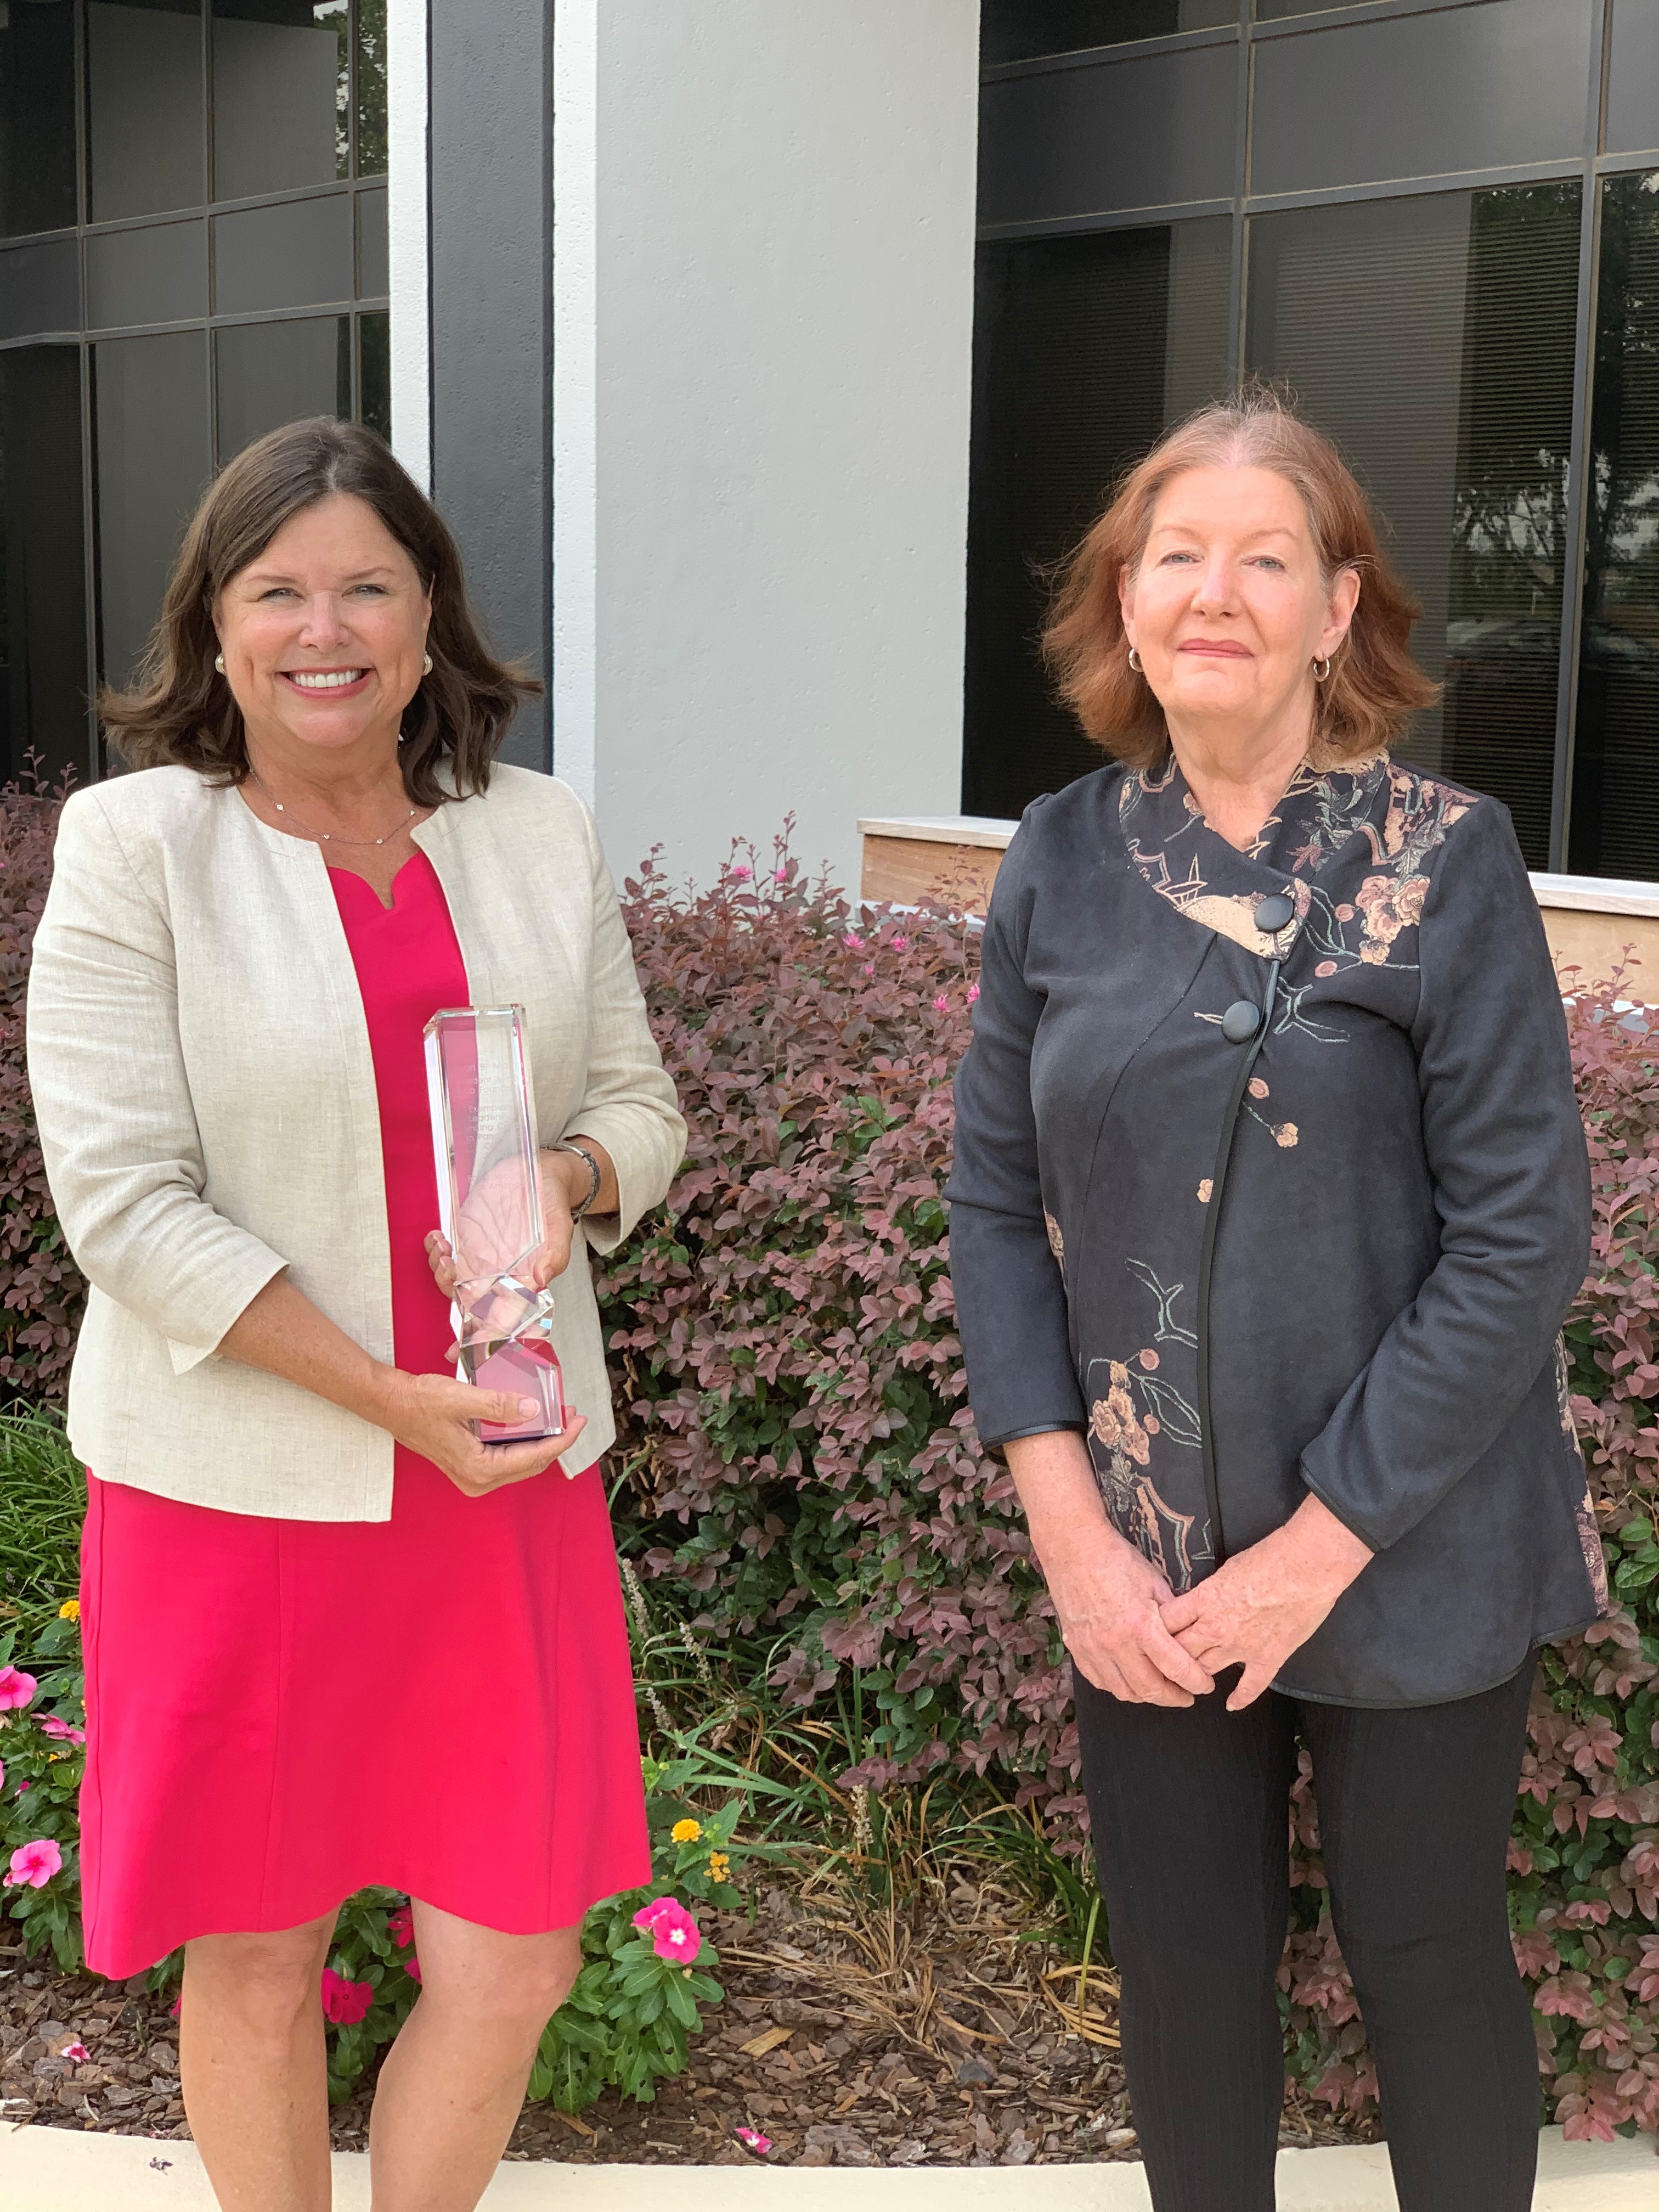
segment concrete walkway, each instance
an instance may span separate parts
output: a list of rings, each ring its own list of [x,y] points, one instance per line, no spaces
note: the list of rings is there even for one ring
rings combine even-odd
[[[669,2197],[685,2202],[687,2173],[732,2212],[1146,2212],[1150,2203],[1139,2166],[1109,2163],[1002,2169],[941,2166],[893,2170],[770,2168],[758,2162],[745,2167],[589,2166],[523,2163],[503,2166],[485,2197],[483,2212],[659,2212]],[[215,2212],[215,2202],[191,2145],[32,2126],[0,2131],[0,2204],[6,2212]],[[1543,2134],[1534,2212],[1659,2212],[1659,2159],[1651,2136],[1602,2144],[1565,2144],[1556,2129]],[[1379,2147],[1281,2152],[1278,2172],[1279,2212],[1397,2212],[1385,2154]],[[335,2212],[369,2212],[368,2160],[362,2155],[336,2155]]]

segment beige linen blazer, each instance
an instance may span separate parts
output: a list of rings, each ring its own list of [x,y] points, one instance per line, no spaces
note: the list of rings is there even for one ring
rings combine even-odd
[[[34,943],[28,1000],[28,1066],[48,1178],[67,1243],[92,1288],[71,1373],[68,1420],[74,1449],[101,1479],[243,1514],[329,1521],[385,1520],[392,1508],[393,1442],[387,1433],[289,1382],[218,1356],[216,1346],[256,1293],[281,1271],[377,1360],[393,1358],[389,1248],[375,1075],[356,976],[319,846],[267,828],[234,789],[212,787],[191,769],[170,767],[118,777],[74,794],[63,810],[52,886]],[[570,1401],[589,1423],[577,1449],[585,1464],[616,1433],[586,1248],[610,1250],[666,1192],[686,1134],[648,1024],[617,899],[587,810],[566,785],[532,771],[498,765],[487,793],[444,805],[413,831],[445,890],[475,1003],[525,1006],[534,1106],[544,1145],[580,1129],[609,1150],[621,1185],[620,1216],[586,1223],[556,1290],[555,1341]]]

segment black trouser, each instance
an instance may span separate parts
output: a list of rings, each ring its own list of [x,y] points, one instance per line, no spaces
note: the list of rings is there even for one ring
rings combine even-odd
[[[1376,2065],[1396,2190],[1402,2212],[1525,2212],[1530,2208],[1540,2117],[1538,2069],[1528,2002],[1511,1953],[1505,1902],[1505,1844],[1515,1810],[1534,1659],[1513,1680],[1479,1696],[1423,1708],[1364,1710],[1297,1701],[1269,1691],[1237,1716],[1224,1711],[1225,1686],[1184,1710],[1121,1703],[1077,1677],[1083,1768],[1112,1952],[1121,1978],[1123,2048],[1133,2107],[1156,2212],[1270,2212],[1285,2066],[1273,1981],[1285,1937],[1288,1905],[1288,1807],[1299,1733],[1310,1749],[1334,1928],[1356,1989]]]

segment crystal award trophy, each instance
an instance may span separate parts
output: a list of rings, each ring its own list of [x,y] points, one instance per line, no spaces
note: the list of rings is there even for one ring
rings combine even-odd
[[[544,1237],[521,1006],[441,1010],[426,1023],[424,1038],[441,1230],[454,1257],[457,1275],[453,1310],[461,1380],[537,1401],[537,1414],[510,1424],[477,1423],[480,1441],[497,1443],[531,1440],[560,1432],[567,1424],[560,1369],[551,1340],[553,1292],[533,1287],[529,1271]]]

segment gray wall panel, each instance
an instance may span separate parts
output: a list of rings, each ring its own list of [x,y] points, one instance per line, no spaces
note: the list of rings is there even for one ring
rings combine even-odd
[[[1228,197],[1233,188],[1237,54],[1233,41],[1214,46],[1067,67],[986,84],[981,95],[979,220],[982,225],[1042,220]]]
[[[1605,147],[1608,152],[1637,152],[1659,147],[1659,0],[1615,0],[1607,89]]]
[[[1590,10],[1571,0],[1487,0],[1487,4],[1320,29],[1256,43],[1250,189],[1257,194],[1312,190],[1579,156],[1582,150],[1591,23]]]
[[[460,543],[472,594],[496,650],[528,661],[545,684],[549,676],[551,526],[547,422],[551,360],[551,306],[547,282],[550,0],[492,0],[489,8],[434,7],[431,18],[431,201],[433,496]],[[546,695],[522,710],[503,757],[539,769],[551,765]]]

